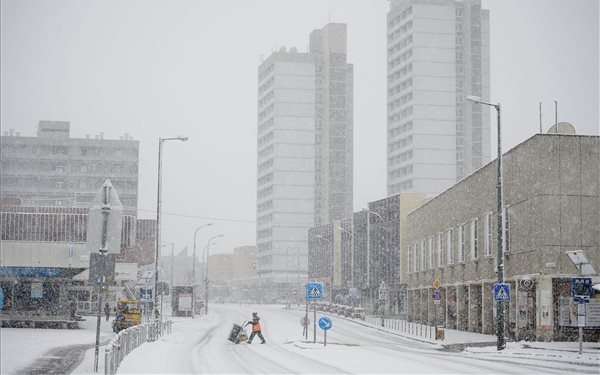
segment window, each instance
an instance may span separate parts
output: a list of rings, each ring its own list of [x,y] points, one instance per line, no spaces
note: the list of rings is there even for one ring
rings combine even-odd
[[[423,239],[420,244],[420,268],[421,270],[425,270],[426,266],[426,260],[425,246],[425,242]]]
[[[438,233],[437,236],[436,247],[437,245],[436,251],[437,249],[438,263],[438,267],[442,267],[443,263],[442,246],[442,233]]]
[[[412,266],[411,262],[412,258],[411,255],[412,249],[412,245],[409,245],[408,248],[407,254],[407,258],[408,272],[411,273],[412,271]]]
[[[452,228],[447,230],[447,264],[453,264],[454,262],[454,245],[453,234],[453,230]]]
[[[493,247],[492,242],[493,238],[492,233],[493,233],[492,226],[493,222],[492,217],[492,213],[487,213],[484,217],[484,250],[485,256],[492,256]]]
[[[507,207],[504,207],[504,229],[503,227],[504,233],[504,251],[509,253],[510,249],[510,213],[511,211],[509,206],[505,206]]]
[[[478,259],[478,219],[474,217],[471,222],[470,235],[471,241],[471,255],[474,260]]]
[[[459,240],[458,238],[459,248],[459,262],[465,262],[465,225],[461,224],[458,229],[458,234]]]
[[[434,265],[433,256],[433,237],[429,237],[427,241],[428,257],[428,268],[432,269]]]

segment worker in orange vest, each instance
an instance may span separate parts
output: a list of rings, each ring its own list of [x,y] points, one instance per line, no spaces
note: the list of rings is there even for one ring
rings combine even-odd
[[[252,332],[247,342],[249,344],[250,344],[256,334],[261,340],[261,344],[265,344],[266,342],[262,334],[261,329],[260,319],[257,314],[257,312],[253,312],[252,315],[252,320],[247,322],[244,326],[245,327],[246,325],[251,324],[252,326]]]

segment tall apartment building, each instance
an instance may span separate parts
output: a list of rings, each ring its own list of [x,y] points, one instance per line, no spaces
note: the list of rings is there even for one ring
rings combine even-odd
[[[259,66],[258,73],[257,240],[257,270],[262,282],[269,280],[275,298],[282,298],[287,292],[288,286],[299,272],[306,276],[307,262],[307,230],[317,223],[348,217],[352,214],[352,66],[346,62],[346,24],[330,24],[311,33],[308,53],[300,53],[293,47],[288,53],[284,48],[272,54]]]
[[[39,121],[37,137],[26,137],[12,132],[5,132],[1,138],[0,165],[0,197],[4,205],[88,207],[106,179],[110,179],[118,194],[123,207],[123,214],[137,216],[139,142],[132,140],[127,135],[121,140],[104,140],[102,135],[92,138],[80,139],[70,138],[70,123],[65,121]]]
[[[489,25],[489,12],[481,8],[481,0],[392,0],[387,17],[388,79],[387,110],[387,192],[390,196],[404,191],[436,195],[479,168],[490,160],[490,107],[473,104],[463,99],[471,94],[488,101],[490,94]]]

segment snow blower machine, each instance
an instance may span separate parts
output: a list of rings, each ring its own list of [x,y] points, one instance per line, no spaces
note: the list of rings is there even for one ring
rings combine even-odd
[[[231,330],[229,335],[228,340],[233,342],[238,345],[241,341],[247,341],[248,337],[243,327],[243,326],[245,322],[241,325],[235,324],[233,324],[232,330]]]

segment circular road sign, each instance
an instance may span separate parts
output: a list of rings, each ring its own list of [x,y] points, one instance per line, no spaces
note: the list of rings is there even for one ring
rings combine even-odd
[[[325,331],[329,330],[332,326],[332,322],[330,318],[325,316],[319,319],[319,327]]]

